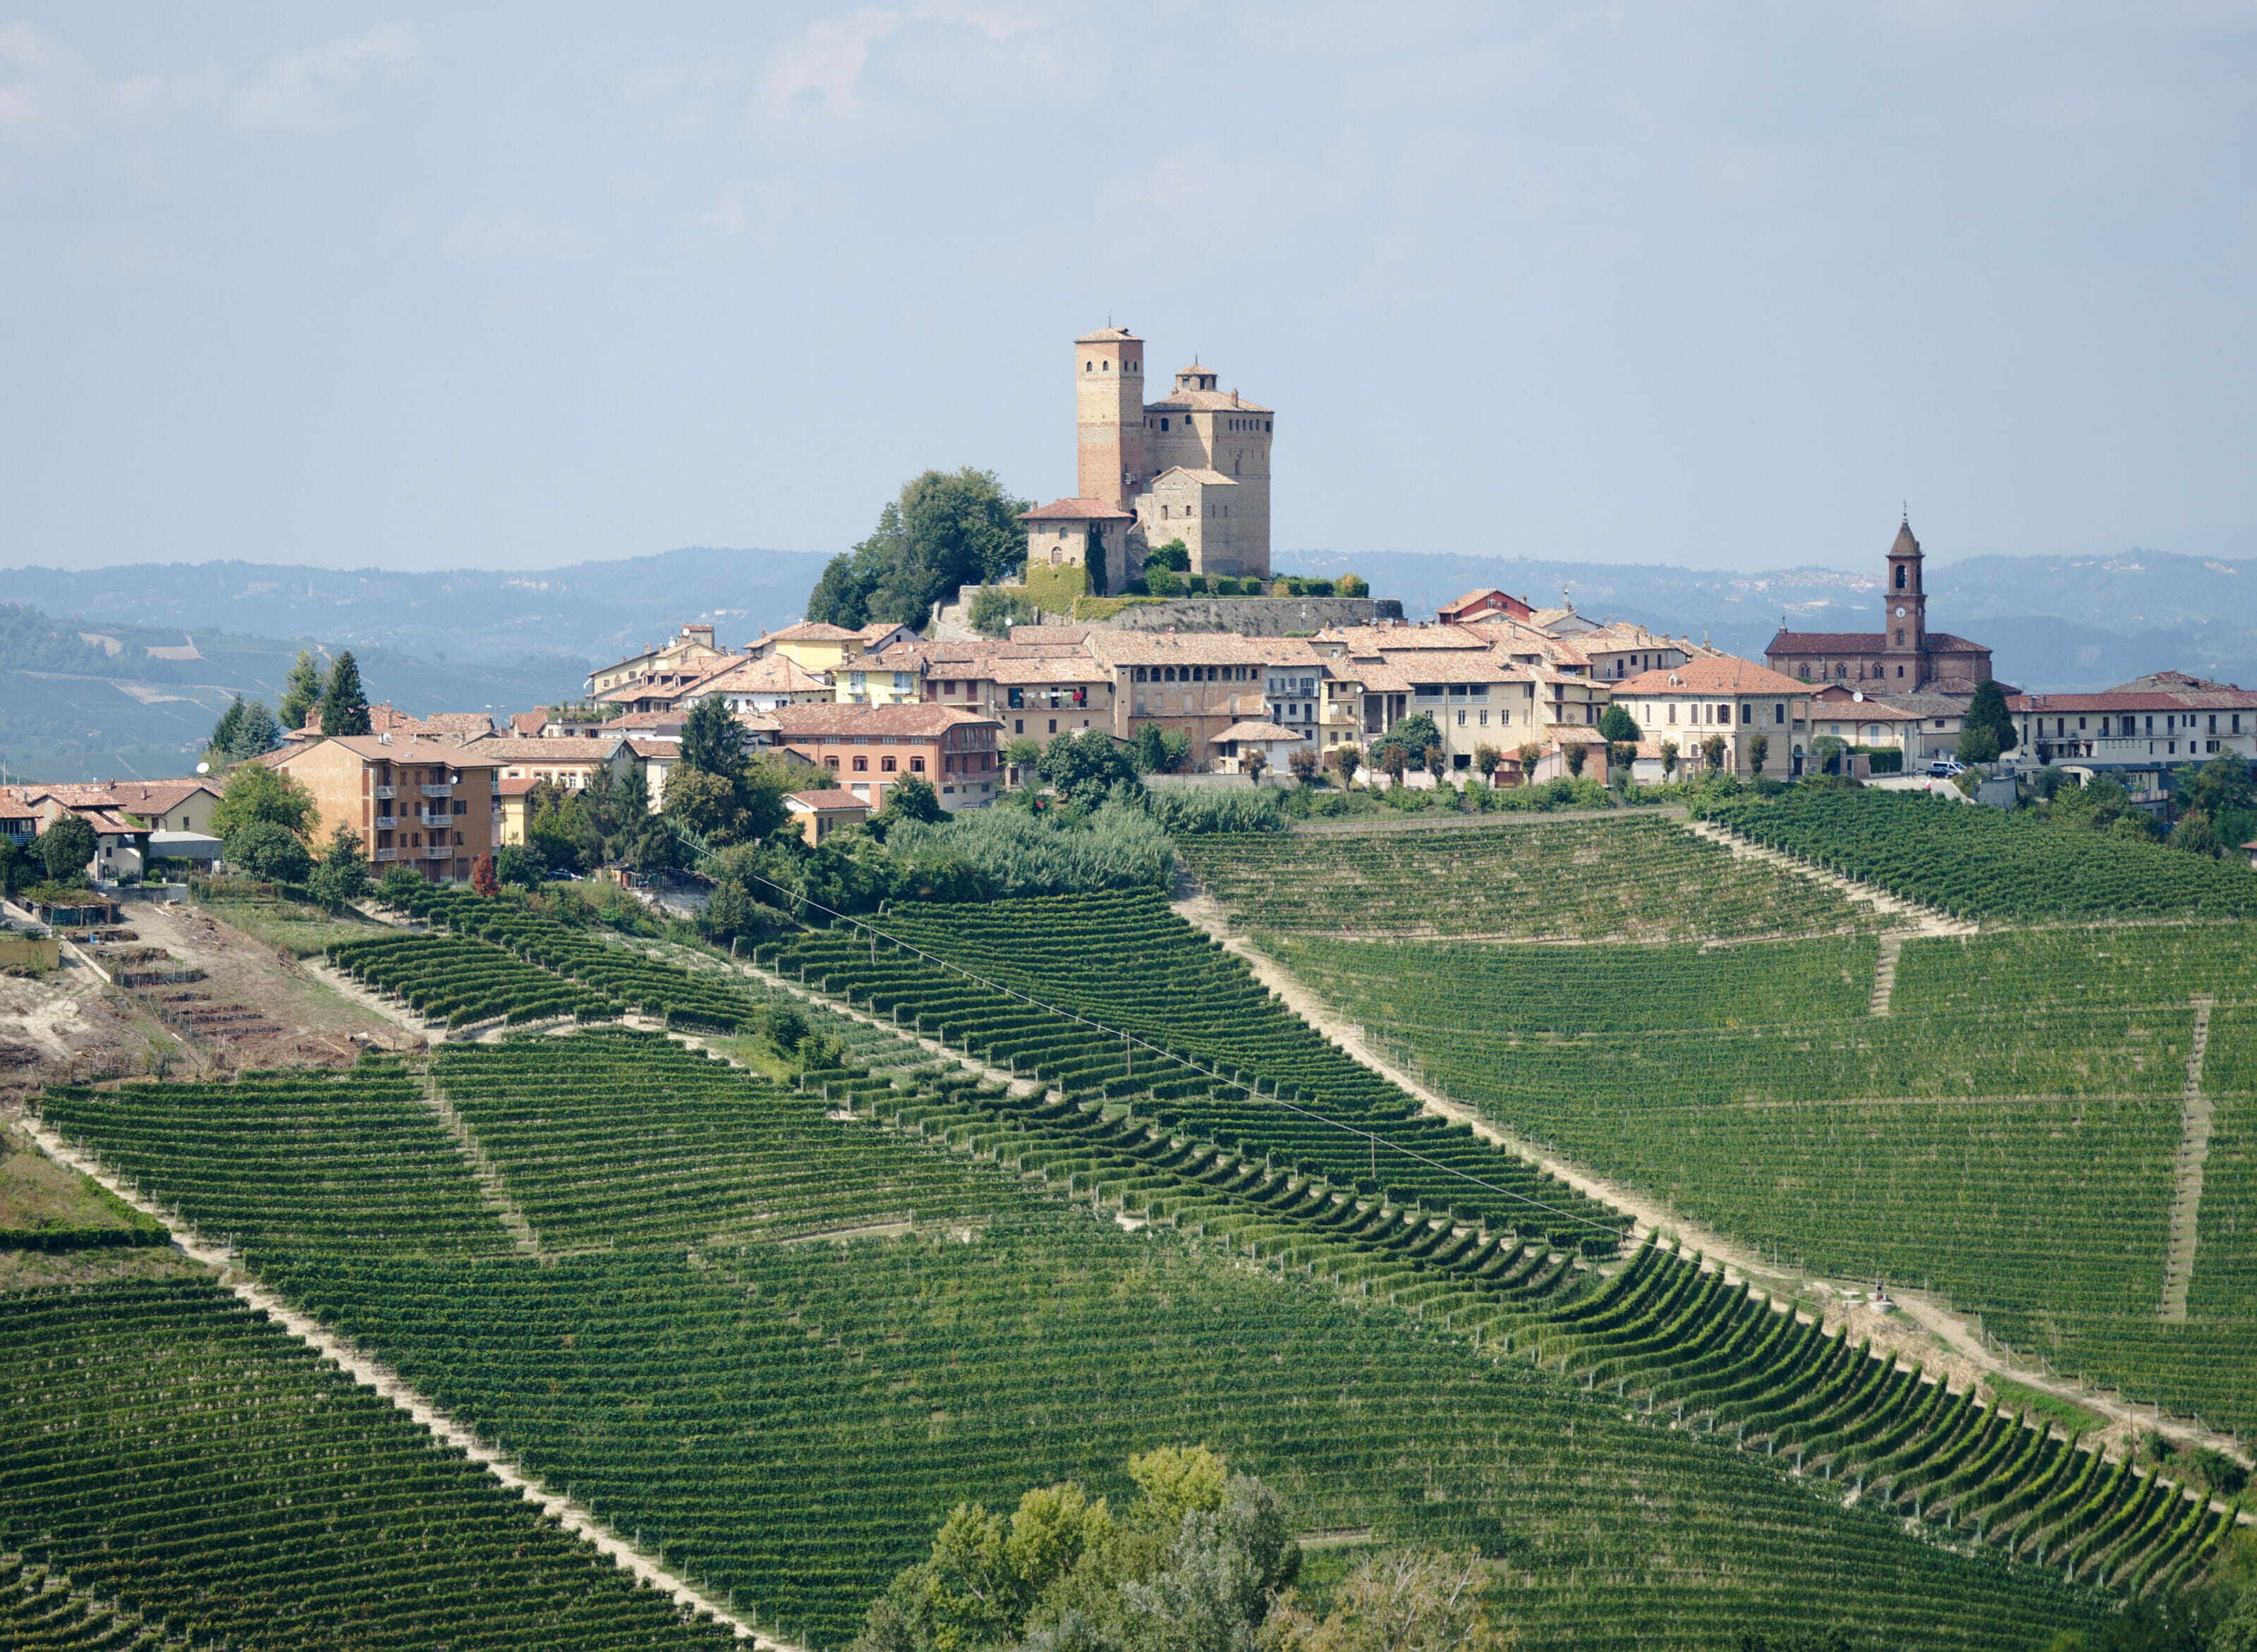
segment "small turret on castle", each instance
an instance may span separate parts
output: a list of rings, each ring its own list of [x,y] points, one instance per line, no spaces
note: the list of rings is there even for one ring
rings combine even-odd
[[[1216,371],[1197,361],[1175,374],[1173,388],[1161,401],[1144,401],[1143,341],[1128,329],[1110,326],[1075,340],[1079,476],[1077,495],[1029,514],[1029,555],[1047,564],[1072,557],[1071,542],[1097,537],[1108,557],[1103,587],[1113,591],[1137,573],[1150,549],[1180,538],[1189,552],[1191,571],[1213,576],[1268,578],[1270,571],[1270,457],[1275,410],[1219,388]],[[1126,513],[1135,521],[1121,541],[1122,563],[1112,565],[1114,512]]]

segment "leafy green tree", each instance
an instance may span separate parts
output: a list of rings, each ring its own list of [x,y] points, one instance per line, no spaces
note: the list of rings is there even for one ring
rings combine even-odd
[[[1516,1640],[1492,1622],[1485,1602],[1491,1575],[1488,1561],[1475,1549],[1461,1554],[1422,1550],[1392,1550],[1362,1559],[1334,1593],[1332,1610],[1321,1622],[1284,1600],[1264,1630],[1265,1652],[1505,1652]]]
[[[1369,584],[1356,574],[1350,573],[1341,576],[1334,583],[1335,594],[1344,598],[1364,598],[1369,595]]]
[[[1603,714],[1598,727],[1603,737],[1609,742],[1635,742],[1642,738],[1642,730],[1624,705],[1617,702],[1609,704]]]
[[[933,783],[923,776],[912,774],[903,776],[886,789],[886,800],[880,817],[890,821],[912,820],[929,824],[937,822],[945,817]]]
[[[494,857],[497,879],[501,884],[527,889],[537,889],[545,879],[547,866],[534,850],[523,844],[506,844],[498,848]]]
[[[31,858],[24,847],[19,847],[13,837],[0,837],[0,896],[12,897],[32,879]]]
[[[1587,762],[1588,748],[1581,740],[1565,742],[1563,755],[1571,778],[1580,778]]]
[[[321,732],[324,736],[365,735],[371,732],[370,711],[356,660],[350,650],[343,650],[336,656],[321,701]]]
[[[318,816],[318,806],[309,789],[290,773],[258,763],[244,763],[230,773],[219,803],[213,809],[209,830],[221,840],[230,860],[237,858],[229,840],[235,833],[254,824],[274,824],[301,838],[310,832]]]
[[[1178,575],[1164,566],[1148,565],[1143,575],[1147,592],[1156,598],[1172,598],[1183,594],[1184,582]]]
[[[1977,686],[1963,721],[1963,747],[1965,743],[1964,731],[1980,729],[1988,731],[1994,747],[1990,757],[1973,759],[1962,757],[1961,761],[1988,762],[2013,748],[2017,738],[2012,717],[2000,686],[1994,681],[1986,680]]]
[[[952,472],[929,470],[904,485],[898,498],[886,505],[873,535],[829,563],[808,601],[807,619],[854,629],[875,620],[923,627],[936,601],[961,585],[998,581],[1023,566],[1026,532],[1019,518],[1032,504],[1009,496],[994,473],[967,466]]]
[[[2207,813],[2201,809],[2194,809],[2184,814],[2171,830],[2168,840],[2169,847],[2195,854],[2215,857],[2224,853],[2224,847]]]
[[[1034,737],[1022,735],[1011,740],[1003,751],[1003,760],[1007,767],[1019,769],[1022,785],[1030,784],[1036,776],[1044,750],[1042,742]]]
[[[1441,735],[1431,713],[1418,712],[1399,720],[1376,741],[1371,757],[1392,775],[1400,771],[1388,763],[1384,754],[1390,747],[1404,754],[1403,768],[1422,762],[1428,748],[1441,744]]]
[[[1362,755],[1359,748],[1351,744],[1344,744],[1334,749],[1330,755],[1332,764],[1340,776],[1343,787],[1352,784],[1355,774],[1362,764]]]
[[[341,822],[334,829],[329,847],[307,881],[311,897],[335,909],[363,897],[372,885],[363,840],[350,826]]]
[[[1712,774],[1720,773],[1724,766],[1727,755],[1726,742],[1721,734],[1711,734],[1702,741],[1700,748],[1703,759]]]
[[[1758,734],[1750,741],[1749,750],[1751,773],[1759,779],[1762,776],[1768,758],[1769,744],[1767,736]]]
[[[1956,758],[1963,764],[1981,764],[1995,762],[2001,753],[1997,732],[1992,727],[1976,724],[1970,720],[1963,724],[1956,746]]]
[[[286,680],[285,690],[278,709],[281,723],[286,729],[295,730],[305,727],[309,714],[318,706],[323,697],[322,672],[311,652],[301,649]]]
[[[97,835],[92,825],[78,814],[65,812],[32,841],[32,851],[42,861],[50,882],[62,883],[82,876],[94,859],[98,847]]]
[[[228,834],[223,845],[228,865],[257,878],[294,884],[306,883],[312,869],[311,858],[303,842],[292,831],[277,822],[258,820]]]
[[[427,886],[427,881],[410,867],[396,864],[389,869],[378,882],[377,893],[386,904],[397,907],[403,906]]]
[[[1163,569],[1179,573],[1189,571],[1191,564],[1190,554],[1185,542],[1180,536],[1171,539],[1151,551],[1147,557],[1145,567],[1147,577],[1156,569]]]
[[[710,938],[725,941],[751,931],[755,920],[755,905],[742,883],[732,878],[719,881],[697,918],[697,928]]]
[[[1137,784],[1136,762],[1102,727],[1093,727],[1076,734],[1060,733],[1051,740],[1038,765],[1040,773],[1065,798],[1094,801],[1121,783]]]
[[[549,870],[584,869],[584,856],[593,836],[592,828],[580,799],[561,790],[549,794],[528,820],[526,841]]]

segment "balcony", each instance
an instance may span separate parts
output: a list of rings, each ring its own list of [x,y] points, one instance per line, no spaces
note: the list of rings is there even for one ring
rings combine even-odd
[[[388,812],[375,817],[374,824],[376,828],[387,830],[395,828],[398,824],[397,819]]]
[[[373,851],[373,858],[379,861],[396,859],[400,851],[392,847],[380,847]]]
[[[430,845],[413,852],[418,857],[428,860],[441,860],[451,858],[452,851],[449,847],[442,845]]]
[[[425,784],[420,787],[420,795],[426,798],[447,798],[452,797],[454,787],[447,783],[439,784]]]
[[[397,793],[397,787],[391,785],[378,785],[372,788],[372,794],[377,799],[388,800],[393,798]]]

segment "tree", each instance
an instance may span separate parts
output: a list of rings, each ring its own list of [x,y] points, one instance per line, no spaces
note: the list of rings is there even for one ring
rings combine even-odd
[[[1398,786],[1402,784],[1408,764],[1407,752],[1401,744],[1390,742],[1383,746],[1377,754],[1382,769],[1389,776],[1390,785]]]
[[[1352,784],[1355,775],[1362,763],[1362,752],[1354,744],[1344,744],[1332,750],[1330,758],[1344,788]]]
[[[387,870],[378,883],[377,892],[386,904],[396,907],[403,907],[426,887],[427,881],[408,866],[395,864]]]
[[[1603,714],[1598,726],[1601,734],[1609,743],[1624,742],[1634,743],[1642,738],[1642,730],[1624,705],[1617,702],[1610,704]]]
[[[226,845],[232,833],[256,823],[278,825],[301,838],[310,831],[318,816],[318,806],[308,787],[287,772],[257,763],[244,763],[231,771],[210,820],[210,831]],[[231,846],[226,846],[229,859],[236,858]]]
[[[2193,809],[2185,813],[2172,829],[2168,839],[2169,847],[2196,854],[2216,857],[2224,853],[2224,847],[2217,833],[2209,815],[2202,809]]]
[[[1578,741],[1569,741],[1563,743],[1562,752],[1570,777],[1581,778],[1588,758],[1588,748],[1584,742]]]
[[[717,694],[698,699],[683,726],[681,764],[728,780],[732,788],[745,772],[746,730]]]
[[[291,883],[305,883],[312,869],[311,858],[304,844],[291,830],[273,821],[256,821],[229,834],[224,842],[224,854],[230,867],[259,879]]]
[[[1618,786],[1631,778],[1637,749],[1634,741],[1615,741],[1608,743],[1606,748],[1610,782]]]
[[[1041,741],[1034,737],[1022,735],[1013,739],[1007,745],[1003,753],[1003,760],[1007,768],[1015,768],[1019,771],[1022,785],[1030,784],[1036,775],[1044,750]]]
[[[216,767],[230,765],[259,755],[280,744],[281,734],[272,713],[267,710],[262,698],[246,703],[239,693],[215,725],[209,743]]]
[[[929,779],[911,773],[902,776],[886,789],[886,800],[881,817],[891,820],[911,820],[924,823],[937,823],[945,818],[937,791]]]
[[[807,619],[856,629],[874,620],[923,627],[936,601],[962,585],[998,582],[1023,566],[1026,531],[1019,518],[1032,504],[1008,496],[994,473],[966,466],[952,473],[930,469],[904,485],[898,497],[886,505],[872,535],[828,564],[808,601]]]
[[[1496,782],[1496,775],[1505,761],[1504,754],[1495,745],[1485,742],[1478,746],[1474,755],[1474,767],[1482,776],[1485,784],[1494,788]]]
[[[1192,564],[1186,542],[1179,536],[1171,539],[1151,551],[1146,560],[1145,570],[1148,576],[1155,569],[1163,569],[1180,573],[1188,571]]]
[[[1318,772],[1320,765],[1318,751],[1312,746],[1305,743],[1297,747],[1289,754],[1288,764],[1298,784],[1305,785],[1312,783]]]
[[[1072,734],[1062,732],[1051,739],[1038,764],[1039,772],[1064,798],[1093,803],[1122,782],[1136,785],[1136,765],[1102,727],[1093,727]],[[1153,730],[1164,760],[1167,757],[1166,742],[1152,724],[1143,727]],[[1138,750],[1143,751],[1143,732],[1140,729]]]
[[[1423,1550],[1393,1550],[1364,1558],[1350,1573],[1334,1595],[1333,1609],[1321,1623],[1286,1600],[1265,1631],[1265,1641],[1277,1652],[1506,1652],[1514,1638],[1491,1623],[1484,1601],[1490,1578],[1489,1564],[1475,1549],[1461,1554]]]
[[[532,813],[526,830],[527,845],[549,869],[579,869],[583,865],[583,853],[593,833],[580,799],[560,789],[551,791],[535,808],[534,796],[527,800]],[[690,771],[685,765],[676,769],[676,778]]]
[[[1250,745],[1241,759],[1242,768],[1256,786],[1259,785],[1262,774],[1267,764],[1267,759],[1262,748],[1257,745]]]
[[[1751,772],[1758,779],[1762,776],[1768,757],[1768,737],[1758,734],[1751,741],[1748,748]]]
[[[327,850],[308,880],[309,896],[317,902],[336,908],[364,897],[371,889],[371,876],[364,851],[364,841],[351,826],[341,821],[334,830]]]
[[[1178,574],[1164,566],[1148,564],[1143,578],[1148,593],[1155,598],[1171,598],[1182,594],[1183,582]]]
[[[1725,741],[1720,734],[1712,734],[1702,741],[1700,749],[1709,770],[1713,773],[1722,772],[1725,762],[1727,748]]]
[[[1525,784],[1533,782],[1536,769],[1542,756],[1541,748],[1536,742],[1525,742],[1518,748],[1517,755],[1520,764],[1522,783]]]
[[[2001,753],[1995,728],[1970,722],[1963,725],[1956,745],[1956,755],[1962,763],[1972,765],[1995,762]]]
[[[1346,598],[1362,598],[1369,595],[1369,583],[1353,572],[1341,575],[1334,583],[1334,589],[1337,595]]]
[[[356,661],[350,649],[339,652],[330,670],[321,704],[321,732],[324,736],[365,735],[371,732],[370,712]]]
[[[495,875],[499,884],[535,890],[545,879],[546,865],[532,849],[522,844],[505,844],[497,850],[494,856]]]
[[[1982,728],[1990,731],[1996,747],[1991,757],[1978,760],[1986,762],[2013,748],[2017,738],[2011,713],[2006,705],[2003,691],[1995,681],[1986,680],[1978,684],[1963,722],[1963,730]]]
[[[1383,748],[1392,746],[1406,753],[1404,766],[1422,761],[1427,748],[1441,744],[1441,734],[1430,713],[1420,712],[1402,719],[1380,737],[1372,754],[1374,760],[1384,765]]]
[[[1659,748],[1666,783],[1673,778],[1680,756],[1680,748],[1675,741],[1664,741]]]
[[[286,680],[285,691],[278,708],[280,720],[286,729],[295,730],[305,727],[310,713],[317,707],[323,697],[322,672],[310,651],[301,650]]]
[[[484,897],[492,899],[499,894],[499,884],[496,873],[494,857],[491,854],[482,854],[473,858],[471,883],[476,893]]]
[[[216,720],[208,741],[209,748],[219,759],[224,762],[231,752],[246,708],[243,696],[237,692],[230,705]]]
[[[31,878],[31,859],[25,847],[19,847],[16,840],[11,837],[0,837],[0,897],[13,897]]]
[[[85,875],[98,849],[97,835],[90,823],[79,815],[66,811],[33,840],[32,851],[46,868],[49,882],[61,883]]]
[[[697,918],[697,927],[711,938],[725,940],[746,933],[755,923],[755,904],[743,884],[735,878],[726,878],[718,883]]]

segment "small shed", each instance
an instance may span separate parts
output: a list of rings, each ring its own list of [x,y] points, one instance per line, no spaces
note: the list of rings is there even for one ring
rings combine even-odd
[[[177,831],[153,831],[149,835],[146,853],[150,859],[175,859],[210,864],[222,859],[222,840],[208,834]]]
[[[1246,757],[1259,750],[1265,768],[1271,772],[1282,772],[1293,751],[1308,744],[1298,732],[1263,720],[1249,720],[1231,724],[1213,738],[1219,766],[1226,773],[1246,773]]]

